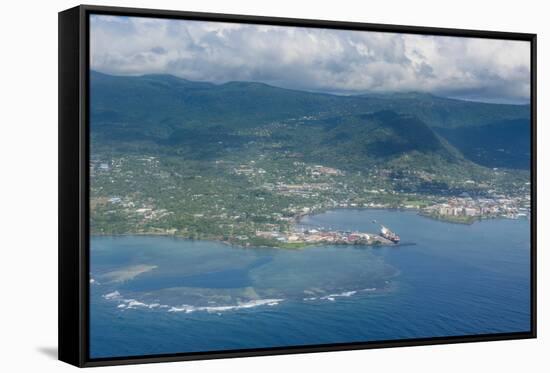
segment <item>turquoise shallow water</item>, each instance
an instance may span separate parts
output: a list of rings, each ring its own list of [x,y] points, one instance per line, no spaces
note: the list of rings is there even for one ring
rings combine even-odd
[[[530,328],[529,267],[530,253],[529,220],[488,220],[469,225],[450,224],[421,217],[410,211],[374,210],[334,210],[323,214],[306,217],[302,224],[337,229],[375,231],[372,219],[385,224],[400,234],[403,242],[412,244],[395,247],[323,246],[297,250],[234,247],[217,242],[184,240],[165,237],[93,237],[91,245],[90,354],[91,358],[303,345],[526,331]]]

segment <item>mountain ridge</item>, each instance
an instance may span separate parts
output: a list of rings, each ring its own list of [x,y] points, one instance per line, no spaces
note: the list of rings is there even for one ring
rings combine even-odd
[[[226,141],[240,148],[247,141],[258,141],[254,136],[242,134],[277,124],[287,126],[275,132],[290,150],[298,151],[301,145],[307,150],[310,144],[294,140],[292,136],[307,137],[313,135],[322,138],[320,142],[310,141],[318,146],[330,145],[338,137],[343,140],[347,133],[353,141],[336,141],[334,146],[349,146],[372,163],[373,159],[387,159],[387,155],[398,156],[399,151],[425,153],[432,150],[450,160],[456,160],[457,151],[472,161],[488,167],[506,167],[508,163],[514,167],[525,168],[525,160],[515,161],[513,136],[524,133],[516,127],[507,132],[508,126],[503,126],[503,132],[496,130],[494,123],[515,122],[520,126],[529,124],[529,107],[515,105],[479,103],[445,98],[417,92],[352,96],[345,96],[302,91],[276,87],[265,83],[236,81],[219,84],[192,81],[166,74],[150,74],[139,76],[116,76],[93,71],[90,75],[91,91],[91,123],[92,133],[98,143],[116,141],[152,142],[160,146],[186,146],[204,153],[207,149],[214,150],[208,140]],[[486,142],[492,146],[506,146],[504,158],[500,159],[498,149],[473,150],[466,139],[468,131],[484,137],[501,136],[503,140]],[[470,130],[489,125],[489,131]],[[529,153],[523,145],[520,154]],[[311,153],[319,153],[322,149],[311,149]],[[484,139],[476,143],[483,148]],[[344,151],[352,158],[357,154]],[[393,113],[402,119],[398,119],[387,113]],[[489,154],[488,159],[483,159],[483,154]]]

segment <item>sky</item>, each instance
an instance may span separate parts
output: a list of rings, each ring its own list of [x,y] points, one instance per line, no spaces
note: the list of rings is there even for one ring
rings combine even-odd
[[[228,23],[131,17],[92,15],[90,23],[90,64],[92,69],[113,75],[141,75],[154,73],[171,74],[185,79],[218,83],[230,81],[257,81],[285,88],[340,94],[359,94],[369,92],[425,92],[437,95],[479,101],[509,103],[528,103],[530,95],[530,47],[528,42],[457,37],[451,37],[309,28],[255,25]]]

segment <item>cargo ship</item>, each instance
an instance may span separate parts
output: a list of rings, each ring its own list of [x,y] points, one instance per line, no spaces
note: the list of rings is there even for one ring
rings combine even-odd
[[[380,235],[384,238],[389,240],[396,244],[400,242],[400,237],[385,226],[381,225]]]

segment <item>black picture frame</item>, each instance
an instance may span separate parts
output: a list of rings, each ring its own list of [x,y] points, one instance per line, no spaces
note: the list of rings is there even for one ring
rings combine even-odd
[[[393,25],[302,19],[266,17],[130,8],[81,5],[59,13],[59,69],[58,73],[59,95],[59,242],[58,250],[59,270],[59,360],[81,367],[192,360],[303,353],[410,346],[536,338],[537,307],[536,276],[536,220],[537,216],[536,181],[536,123],[537,119],[536,92],[536,34]],[[214,352],[187,353],[91,359],[88,352],[89,321],[89,166],[89,122],[89,57],[89,27],[88,20],[90,14],[100,14],[258,24],[388,32],[528,41],[531,47],[531,265],[531,330],[526,332],[368,342],[237,350]]]

